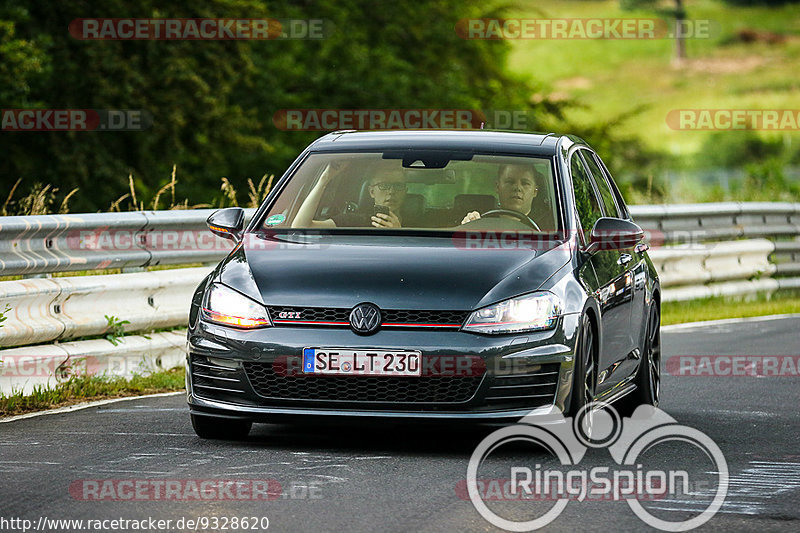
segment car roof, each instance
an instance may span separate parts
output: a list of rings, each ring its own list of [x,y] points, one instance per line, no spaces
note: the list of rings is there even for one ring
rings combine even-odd
[[[364,131],[347,130],[333,132],[317,140],[308,149],[312,151],[362,151],[404,149],[418,149],[468,151],[482,153],[511,153],[525,155],[555,155],[561,139],[568,138],[572,143],[587,144],[581,139],[571,135],[559,135],[552,133],[514,132],[490,130],[398,130]]]

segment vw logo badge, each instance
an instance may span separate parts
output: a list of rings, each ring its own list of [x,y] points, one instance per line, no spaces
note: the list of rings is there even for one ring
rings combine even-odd
[[[365,334],[374,333],[380,327],[382,319],[380,310],[376,305],[369,303],[363,303],[354,307],[351,312],[349,318],[351,327],[356,333]]]

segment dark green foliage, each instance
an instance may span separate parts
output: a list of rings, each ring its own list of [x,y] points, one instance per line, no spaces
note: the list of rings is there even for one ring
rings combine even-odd
[[[0,100],[3,108],[96,109],[144,109],[153,116],[153,126],[142,132],[86,132],[4,133],[1,138],[0,197],[5,197],[16,179],[53,185],[64,192],[80,187],[69,208],[74,212],[103,210],[128,190],[128,174],[133,174],[140,199],[149,199],[169,180],[175,163],[180,191],[191,203],[212,203],[219,194],[220,177],[226,176],[239,190],[246,189],[245,179],[281,173],[301,149],[322,132],[282,132],[271,122],[276,110],[327,108],[362,109],[378,108],[507,109],[538,110],[528,99],[529,89],[503,72],[508,42],[461,40],[453,29],[458,19],[490,15],[478,0],[402,0],[384,3],[365,0],[276,1],[244,0],[203,0],[170,2],[143,0],[135,3],[121,0],[20,3],[14,0],[0,0]],[[334,28],[325,40],[213,41],[80,41],[69,35],[68,24],[81,17],[170,17],[282,18],[326,19]]]

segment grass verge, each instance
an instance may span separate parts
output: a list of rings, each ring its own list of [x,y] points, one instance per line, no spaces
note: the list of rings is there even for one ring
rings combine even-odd
[[[800,313],[800,291],[788,290],[776,292],[772,294],[763,294],[747,297],[715,297],[683,302],[667,302],[662,304],[662,325],[666,325],[709,320],[752,317],[779,314]]]
[[[176,368],[171,370],[151,373],[146,375],[136,375],[129,379],[115,376],[103,376],[73,377],[51,389],[36,387],[32,394],[24,395],[20,392],[0,396],[0,417],[23,414],[29,412],[61,407],[75,404],[90,400],[97,400],[183,390],[185,373],[183,368]]]
[[[566,110],[567,118],[576,124],[603,123],[641,106],[643,111],[614,127],[619,133],[638,136],[654,149],[665,149],[681,157],[697,152],[713,132],[677,130],[667,127],[666,116],[673,109],[729,108],[734,109],[793,109],[800,91],[796,73],[800,42],[797,22],[800,4],[787,2],[779,6],[733,6],[721,0],[688,0],[684,3],[690,21],[711,21],[714,27],[709,38],[691,38],[686,41],[688,58],[680,69],[671,64],[675,43],[670,39],[511,39],[510,69],[541,88],[542,95],[554,100],[575,99],[582,104]],[[567,0],[546,3],[536,0],[522,0],[515,4],[509,18],[575,18],[580,19],[665,18],[655,10],[627,11],[618,0],[585,1]],[[737,36],[744,30],[776,33],[781,42],[768,43],[758,39],[749,43]],[[764,137],[781,137],[784,132],[762,132]]]

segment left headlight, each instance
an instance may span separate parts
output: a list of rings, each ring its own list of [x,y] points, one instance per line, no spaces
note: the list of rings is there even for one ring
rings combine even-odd
[[[239,293],[220,284],[212,284],[205,298],[202,311],[205,319],[214,323],[241,328],[250,329],[272,326],[265,307]]]
[[[541,292],[510,299],[475,311],[471,314],[463,328],[464,331],[493,334],[515,333],[528,331],[545,330],[554,327],[561,312],[561,302],[556,296],[548,292]]]

